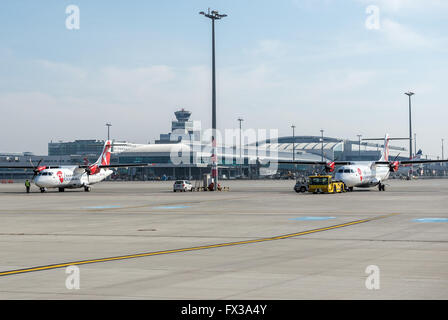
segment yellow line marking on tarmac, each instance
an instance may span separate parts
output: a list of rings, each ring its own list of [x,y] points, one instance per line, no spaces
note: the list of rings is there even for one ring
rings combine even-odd
[[[138,258],[166,254],[194,251],[215,248],[239,245],[250,244],[284,239],[335,229],[359,224],[375,220],[386,218],[398,214],[396,213],[392,214],[349,222],[332,226],[315,229],[294,233],[271,237],[256,239],[209,245],[199,246],[186,248],[158,251],[112,257],[87,260],[78,261],[34,267],[0,272],[0,276],[4,276],[31,272],[48,270],[70,266],[113,261]]]

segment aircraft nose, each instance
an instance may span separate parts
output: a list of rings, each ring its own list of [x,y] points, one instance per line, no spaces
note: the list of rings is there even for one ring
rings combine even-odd
[[[37,185],[39,185],[40,181],[40,177],[39,176],[35,176],[37,177],[34,177],[33,182]]]
[[[34,179],[34,184],[40,187],[42,187],[45,182],[45,181],[42,176],[36,176]]]

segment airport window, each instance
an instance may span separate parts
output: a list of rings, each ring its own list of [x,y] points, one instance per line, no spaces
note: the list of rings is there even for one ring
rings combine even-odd
[[[170,157],[168,156],[154,156],[152,157],[120,157],[119,159],[119,163],[170,163]]]

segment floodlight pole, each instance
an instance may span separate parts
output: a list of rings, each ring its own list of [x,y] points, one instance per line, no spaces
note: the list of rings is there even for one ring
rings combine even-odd
[[[441,147],[442,145],[442,160],[444,160],[444,140],[442,137],[441,141],[442,143]]]
[[[296,127],[295,125],[291,125],[292,130],[293,134],[292,150],[293,160],[294,162],[295,160],[295,127]]]
[[[410,154],[409,158],[412,159],[413,155],[412,142],[412,125],[411,106],[411,97],[415,94],[412,92],[406,92],[405,94],[408,96],[409,100],[409,150]]]
[[[296,127],[295,125],[291,125],[292,130],[293,134],[292,150],[293,160],[294,162],[295,160],[295,127]],[[295,176],[297,170],[297,166],[295,163],[294,165],[294,174]]]
[[[214,25],[215,21],[227,16],[228,15],[223,14],[219,14],[216,10],[210,11],[209,8],[207,13],[201,11],[199,14],[203,15],[208,18],[212,20],[212,176],[214,184],[214,190],[217,191],[218,179],[217,155],[216,140],[216,91],[215,68],[215,31]]]
[[[414,152],[416,156],[417,154],[417,146],[416,133],[414,133]]]
[[[320,130],[321,134],[321,159],[322,163],[324,160],[324,135],[323,137],[324,130],[322,129]]]
[[[239,138],[240,142],[239,145],[240,151],[239,149],[240,163],[240,176],[244,175],[243,174],[243,169],[242,152],[242,121],[244,121],[244,119],[240,118],[238,118],[239,124],[239,130],[240,130],[239,134]]]
[[[105,126],[107,126],[108,133],[107,136],[107,140],[110,140],[110,127],[113,125],[110,123],[106,123]]]
[[[357,160],[361,160],[361,139],[362,135],[360,134],[356,135],[358,136],[359,145],[358,156],[359,159]]]

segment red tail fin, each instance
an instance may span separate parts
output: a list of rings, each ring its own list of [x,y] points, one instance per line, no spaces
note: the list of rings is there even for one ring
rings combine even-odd
[[[111,141],[109,140],[108,139],[105,143],[103,150],[99,158],[96,163],[96,164],[105,165],[109,165],[110,163],[110,157],[111,145]]]
[[[380,160],[387,161],[389,161],[389,140],[390,142],[389,134],[386,134],[386,135],[384,139],[384,148],[382,154],[382,156]]]

